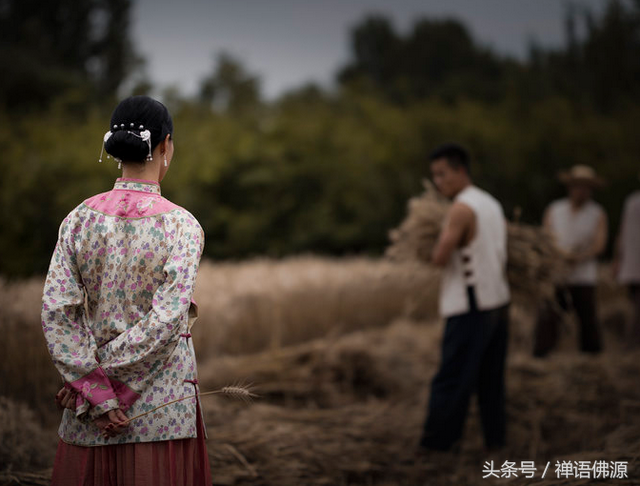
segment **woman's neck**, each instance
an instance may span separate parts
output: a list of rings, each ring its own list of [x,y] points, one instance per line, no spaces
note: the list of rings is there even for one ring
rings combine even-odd
[[[160,181],[160,169],[159,162],[154,159],[143,163],[123,163],[122,176],[124,178],[138,179],[152,181],[159,183]]]

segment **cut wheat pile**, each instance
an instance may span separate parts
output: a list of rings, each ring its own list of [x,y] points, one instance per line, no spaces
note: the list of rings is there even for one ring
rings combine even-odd
[[[552,236],[541,227],[512,222],[508,226],[508,261],[507,272],[512,291],[516,299],[529,301],[553,295],[555,283],[560,279],[566,270],[566,263],[561,251],[555,246]],[[428,264],[450,203],[439,196],[429,181],[424,181],[425,191],[419,196],[412,198],[408,204],[408,215],[399,227],[390,232],[391,244],[387,250],[387,257],[399,261],[418,261]]]
[[[533,484],[531,480],[483,480],[483,463],[490,458],[483,448],[481,426],[476,405],[472,405],[460,454],[430,456],[423,461],[412,460],[425,416],[430,378],[438,367],[439,328],[406,321],[398,321],[388,327],[363,331],[253,355],[212,359],[202,367],[201,380],[203,386],[216,388],[226,380],[247,376],[256,381],[261,399],[248,407],[229,401],[206,401],[203,406],[210,433],[209,449],[215,483],[234,485],[326,485],[345,484],[469,486],[474,485]],[[595,361],[590,357],[567,354],[550,361],[536,361],[516,345],[507,370],[508,398],[508,446],[494,458],[501,466],[504,461],[534,461],[539,467],[534,484],[549,486],[564,483],[552,475],[540,478],[547,460],[555,467],[556,461],[627,461],[630,481],[618,480],[603,484],[636,484],[640,473],[638,411],[640,395],[637,386],[638,357],[613,352]]]

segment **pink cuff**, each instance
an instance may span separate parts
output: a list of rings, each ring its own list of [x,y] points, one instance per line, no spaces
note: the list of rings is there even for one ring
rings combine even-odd
[[[111,380],[111,385],[115,393],[119,400],[120,408],[123,411],[127,411],[140,396],[140,394],[132,390],[128,386],[121,382],[117,380]]]
[[[78,393],[77,402],[81,404],[83,399],[86,399],[93,407],[108,400],[116,398],[116,396],[109,380],[102,368],[98,367],[90,373],[75,381],[66,384],[66,388],[70,387]]]

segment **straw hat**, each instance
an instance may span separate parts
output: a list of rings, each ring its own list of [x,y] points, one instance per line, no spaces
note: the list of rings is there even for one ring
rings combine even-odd
[[[587,184],[595,188],[603,187],[605,181],[597,175],[594,169],[585,165],[575,165],[568,170],[560,172],[558,175],[559,180],[565,184],[569,184],[578,182]]]

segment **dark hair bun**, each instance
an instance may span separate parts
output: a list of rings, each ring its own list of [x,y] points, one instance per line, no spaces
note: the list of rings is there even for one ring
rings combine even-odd
[[[115,158],[124,161],[144,161],[149,153],[149,147],[145,141],[143,141],[141,137],[137,136],[139,129],[131,133],[126,130],[118,130],[113,132],[105,143],[105,151]]]
[[[112,156],[124,162],[143,162],[154,148],[169,135],[173,135],[173,125],[171,117],[167,109],[162,103],[147,96],[132,96],[121,101],[113,112],[110,125],[112,134],[106,141],[104,147],[106,152]],[[142,137],[141,132],[149,130],[151,147]]]

